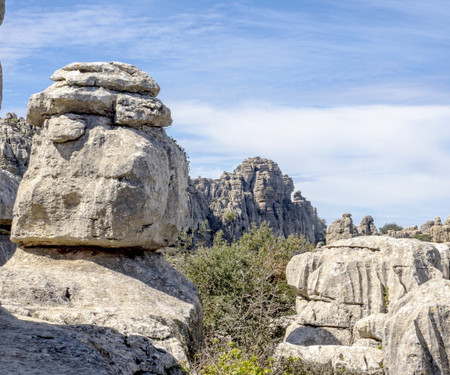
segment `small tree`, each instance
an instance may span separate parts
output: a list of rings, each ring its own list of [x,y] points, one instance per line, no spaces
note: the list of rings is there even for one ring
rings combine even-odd
[[[404,228],[398,225],[394,222],[392,223],[387,223],[382,227],[379,228],[380,232],[380,233],[384,234],[388,234],[388,231],[391,230],[396,231],[400,231]]]

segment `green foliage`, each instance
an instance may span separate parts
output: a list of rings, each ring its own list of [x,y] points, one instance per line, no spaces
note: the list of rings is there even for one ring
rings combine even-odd
[[[431,242],[431,238],[430,235],[426,234],[416,234],[412,237],[421,241]]]
[[[235,220],[237,219],[237,215],[236,212],[232,211],[226,211],[223,216],[223,220],[226,222],[236,221]]]
[[[288,262],[295,254],[313,250],[313,246],[301,238],[294,237],[284,238],[276,237],[267,223],[263,223],[260,228],[254,226],[239,240],[230,244],[225,241],[219,231],[211,248],[201,247],[194,251],[185,254],[182,262],[177,262],[180,269],[197,287],[203,304],[204,314],[204,334],[207,348],[204,355],[213,360],[202,358],[201,362],[218,365],[218,358],[222,357],[222,361],[231,361],[237,366],[244,365],[251,369],[256,357],[259,366],[263,366],[272,353],[275,346],[281,339],[284,333],[282,328],[276,322],[277,318],[294,313],[295,295],[293,291],[287,284],[285,278],[285,269]],[[232,341],[241,352],[243,364],[235,358],[237,351],[224,355],[219,348]]]
[[[383,234],[387,234],[389,230],[398,231],[400,231],[404,228],[398,225],[394,222],[392,223],[387,223],[382,227],[379,228],[380,232]]]
[[[274,190],[273,187],[269,186],[266,186],[262,191],[262,197],[265,201],[266,200],[273,198],[274,194]]]
[[[383,305],[383,306],[387,308],[389,304],[389,287],[387,286],[385,286],[384,291],[383,300],[384,298]]]

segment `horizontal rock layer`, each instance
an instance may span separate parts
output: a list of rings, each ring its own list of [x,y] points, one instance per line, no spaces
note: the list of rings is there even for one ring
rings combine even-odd
[[[69,368],[72,364],[82,373],[91,373],[97,368],[107,374],[132,374],[139,373],[173,374],[168,369],[186,361],[202,341],[202,311],[195,287],[167,263],[161,254],[118,251],[107,252],[89,249],[55,248],[35,248],[29,251],[18,248],[13,257],[0,270],[0,326],[8,325],[7,334],[3,331],[0,347],[1,368],[11,363],[30,368],[39,364],[49,367],[59,357],[60,363],[54,369]],[[59,349],[59,354],[44,355],[45,349],[52,353]],[[21,348],[19,343],[27,341],[26,348]],[[55,370],[50,369],[47,373],[56,374]],[[64,351],[71,354],[65,359]],[[84,366],[90,370],[84,372]]]

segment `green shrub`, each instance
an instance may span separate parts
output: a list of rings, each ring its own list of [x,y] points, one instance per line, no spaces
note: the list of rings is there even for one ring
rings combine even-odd
[[[217,361],[220,352],[219,348],[233,341],[237,348],[242,351],[245,361],[252,361],[254,355],[261,367],[272,354],[276,344],[280,342],[284,332],[276,322],[278,318],[294,313],[295,301],[295,293],[287,284],[285,278],[285,268],[292,256],[299,253],[313,250],[314,246],[306,242],[304,238],[290,237],[286,239],[275,236],[267,223],[263,223],[259,229],[255,225],[239,240],[230,244],[223,239],[220,232],[216,236],[212,248],[201,247],[192,252],[184,253],[183,262],[176,262],[181,270],[197,287],[202,301],[204,312],[204,330],[206,346],[205,356],[214,360],[200,360],[208,363]]]
[[[392,223],[387,223],[382,227],[379,228],[381,234],[387,234],[389,230],[398,231],[400,231],[404,228],[398,225],[394,222]]]
[[[235,221],[237,218],[237,214],[233,211],[226,211],[223,216],[223,220],[226,222],[228,222]]]
[[[412,237],[421,241],[431,242],[431,238],[430,235],[426,234],[416,234]]]

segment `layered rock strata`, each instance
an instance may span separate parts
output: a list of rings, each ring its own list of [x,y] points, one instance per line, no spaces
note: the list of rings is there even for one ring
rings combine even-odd
[[[363,374],[383,374],[383,361],[392,361],[395,356],[390,357],[383,351],[389,335],[396,335],[396,330],[386,328],[389,319],[391,326],[407,324],[409,330],[414,330],[414,317],[406,323],[397,313],[396,301],[413,299],[410,294],[429,281],[443,282],[449,278],[449,248],[445,245],[435,245],[417,240],[396,239],[385,236],[369,236],[336,241],[311,253],[302,254],[294,257],[287,266],[287,281],[297,292],[297,319],[287,330],[284,344],[279,347],[278,354],[284,357],[287,352],[292,353],[306,361],[311,361],[317,353],[324,365],[335,370],[340,367]],[[447,327],[434,327],[434,335],[446,334]],[[449,306],[439,314],[450,314]],[[431,294],[441,292],[428,287]],[[325,346],[331,346],[337,346],[332,351]],[[446,345],[445,352],[450,355],[449,349]],[[341,357],[332,352],[343,353]],[[431,363],[432,359],[422,359]]]
[[[335,221],[327,228],[326,237],[327,245],[335,241],[342,239],[347,239],[359,236],[363,236],[378,235],[378,231],[374,223],[374,219],[369,215],[365,216],[358,227],[353,224],[352,215],[349,213],[343,213],[342,218]]]
[[[26,123],[23,118],[19,118],[14,114],[8,113],[4,119],[0,119],[0,229],[3,225],[4,230],[8,229],[11,225],[12,220],[13,208],[19,183],[28,166],[29,156],[31,145],[31,141],[34,130],[32,126]]]
[[[0,368],[8,373],[21,374],[39,373],[54,374],[180,374],[202,342],[202,310],[195,286],[168,264],[158,250],[171,243],[178,235],[187,213],[187,164],[184,154],[166,134],[163,128],[171,123],[170,112],[155,96],[159,90],[158,84],[137,68],[123,63],[74,63],[56,72],[53,77],[56,83],[43,92],[32,96],[29,104],[28,121],[36,127],[28,169],[20,183],[13,212],[12,239],[19,244],[12,257],[0,269],[0,326],[3,332],[0,347]]]
[[[184,154],[172,139],[168,137],[162,127],[171,124],[170,110],[154,97],[159,91],[158,85],[143,72],[132,66],[120,63],[73,63],[59,70],[52,77],[56,82],[41,93],[32,96],[29,103],[27,121],[36,127],[37,131],[31,151],[30,166],[18,190],[11,237],[14,242],[27,246],[50,245],[82,245],[108,247],[138,247],[146,249],[156,249],[166,246],[175,240],[183,224],[187,211],[187,164]]]
[[[240,238],[244,232],[250,228],[252,224],[260,225],[263,221],[267,221],[273,229],[275,234],[280,236],[299,235],[304,235],[309,242],[316,243],[324,240],[326,224],[318,217],[316,209],[302,195],[300,191],[295,192],[292,200],[291,198],[294,188],[292,179],[288,175],[283,175],[277,164],[270,160],[258,157],[245,159],[233,172],[224,172],[220,178],[215,180],[204,178],[191,179],[189,185],[189,216],[185,224],[187,230],[195,235],[202,235],[206,242],[210,242],[213,234],[221,229],[224,233],[225,238],[232,239]]]

